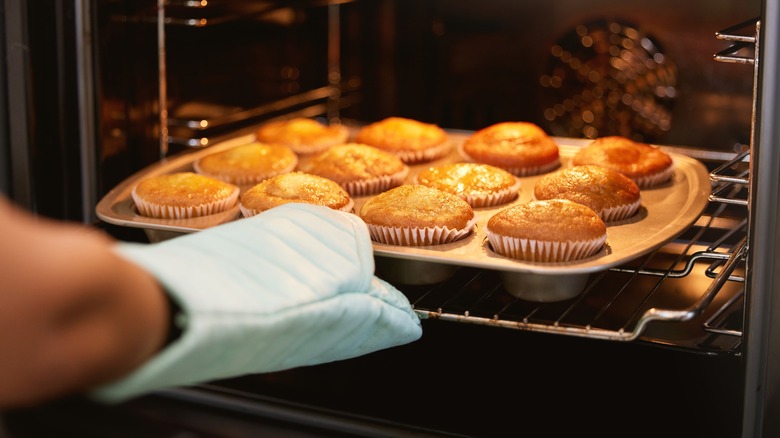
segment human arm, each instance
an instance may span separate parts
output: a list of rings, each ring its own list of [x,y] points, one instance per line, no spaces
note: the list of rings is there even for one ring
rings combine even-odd
[[[318,206],[299,204],[282,206],[260,215],[154,244],[118,243],[83,227],[34,219],[2,203],[0,213],[0,237],[3,241],[0,275],[0,407],[35,403],[67,393],[88,391],[95,398],[109,402],[120,401],[152,390],[253,373],[269,372],[350,358],[414,341],[421,336],[421,326],[407,299],[398,290],[374,276],[373,253],[366,226],[357,216]],[[179,305],[187,322],[179,339],[163,346],[169,323],[167,297]]]
[[[0,409],[35,404],[112,381],[138,367],[162,347],[167,334],[169,316],[167,299],[155,278],[137,265],[117,255],[113,250],[115,242],[99,231],[77,224],[70,224],[33,216],[0,197]]]

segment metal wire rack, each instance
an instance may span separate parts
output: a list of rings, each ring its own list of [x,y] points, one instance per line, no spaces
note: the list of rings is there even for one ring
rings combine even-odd
[[[755,137],[756,106],[758,65],[758,46],[760,30],[760,20],[752,19],[715,33],[717,39],[731,42],[731,45],[714,55],[714,59],[719,62],[753,65],[753,105],[751,117],[751,143],[740,153],[711,172],[711,179],[715,185],[712,192],[711,200],[716,202],[729,203],[748,206],[747,196],[738,199],[728,196],[721,196],[721,194],[726,193],[734,186],[749,187],[749,159]]]
[[[157,0],[156,15],[141,14],[141,21],[157,24],[159,75],[159,95],[160,105],[168,109],[160,112],[160,124],[163,128],[160,143],[160,157],[166,157],[171,153],[173,145],[191,148],[206,147],[222,140],[227,133],[243,132],[248,126],[277,117],[288,117],[292,115],[303,117],[325,117],[331,122],[338,122],[341,109],[354,104],[359,98],[356,92],[360,85],[359,78],[342,78],[340,62],[340,7],[355,0],[309,0],[302,2],[283,0],[256,3],[236,1],[214,2],[187,0]],[[174,28],[183,29],[200,29],[240,20],[254,19],[289,27],[295,20],[296,10],[305,7],[327,7],[327,28],[324,37],[327,41],[327,76],[322,86],[293,93],[281,98],[248,107],[189,101],[176,102],[168,96],[168,71],[167,64],[170,50],[167,31]],[[131,17],[114,17],[116,21],[126,21]]]
[[[454,277],[443,283],[430,287],[397,285],[410,297],[416,311],[422,318],[618,341],[640,340],[666,345],[712,352],[734,352],[740,341],[741,321],[738,310],[743,298],[745,240],[744,235],[746,221],[728,215],[729,207],[724,204],[703,215],[684,237],[628,264],[592,275],[581,294],[573,299],[561,302],[537,303],[515,298],[505,290],[496,272],[461,267]],[[670,330],[653,322],[669,322],[690,323]],[[711,282],[701,291],[707,281]]]

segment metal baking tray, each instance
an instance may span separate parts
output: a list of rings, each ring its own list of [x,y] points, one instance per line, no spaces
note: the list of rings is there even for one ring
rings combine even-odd
[[[474,209],[477,216],[476,229],[471,235],[457,242],[433,246],[403,247],[377,243],[373,245],[377,263],[377,275],[391,281],[409,284],[424,284],[440,282],[453,275],[459,265],[500,271],[507,290],[515,296],[534,301],[557,301],[570,298],[580,292],[590,274],[617,266],[659,248],[679,235],[694,223],[706,207],[711,189],[708,169],[701,162],[685,155],[667,150],[673,159],[675,168],[671,182],[656,188],[641,190],[642,203],[639,212],[633,217],[623,221],[607,223],[607,242],[597,254],[583,260],[565,263],[531,263],[507,258],[493,253],[483,230],[489,218],[501,209],[533,200],[533,186],[541,176],[521,177],[519,197],[511,203],[495,207]],[[161,161],[131,176],[104,196],[97,206],[96,213],[101,220],[116,225],[143,228],[153,242],[200,230],[240,218],[237,208],[221,214],[184,220],[148,218],[137,214],[130,194],[133,187],[142,179],[155,175],[192,169],[192,163],[205,155],[253,141],[255,136],[251,134],[227,140],[204,149]],[[433,162],[412,166],[406,183],[412,183],[417,173],[428,166],[463,160],[458,152],[459,146],[471,133],[467,131],[447,131],[454,146],[450,155]],[[562,167],[569,166],[571,157],[590,140],[554,137],[560,149]],[[370,197],[355,197],[356,213]]]

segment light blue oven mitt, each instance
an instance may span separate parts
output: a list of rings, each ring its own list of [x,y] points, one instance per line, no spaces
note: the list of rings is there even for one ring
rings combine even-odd
[[[92,396],[107,402],[120,401],[152,390],[256,373],[270,372],[346,359],[414,341],[421,336],[420,322],[406,297],[391,285],[375,277],[372,247],[366,226],[358,216],[308,204],[287,204],[255,216],[154,244],[120,243],[115,250],[122,256],[142,266],[155,276],[181,308],[187,319],[182,335],[130,375],[93,391]]]

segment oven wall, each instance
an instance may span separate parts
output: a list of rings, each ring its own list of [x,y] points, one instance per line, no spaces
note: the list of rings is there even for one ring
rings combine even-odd
[[[34,7],[26,0],[10,0],[2,2],[3,21],[2,52],[4,59],[2,66],[2,115],[0,142],[0,187],[4,193],[22,206],[39,214],[66,219],[78,220],[84,215],[84,209],[94,202],[83,178],[85,165],[89,174],[95,163],[82,163],[82,149],[81,108],[79,104],[75,28],[76,4],[66,1],[54,2]]]
[[[361,0],[340,5],[342,78],[359,87],[358,100],[342,111],[344,119],[363,122],[396,114],[416,118],[454,129],[477,129],[505,119],[534,121],[555,135],[583,136],[581,117],[550,118],[550,111],[593,89],[594,84],[582,83],[569,73],[559,87],[542,86],[546,78],[562,67],[561,58],[552,56],[552,47],[559,43],[564,48],[581,50],[581,43],[564,38],[582,24],[619,22],[648,36],[673,68],[664,80],[673,89],[674,97],[652,100],[669,118],[667,131],[633,126],[630,134],[658,143],[728,151],[749,140],[751,76],[744,66],[713,63],[712,55],[725,46],[714,38],[714,32],[760,14],[760,0],[622,2],[615,0],[528,2],[496,0],[490,2]],[[160,158],[159,96],[156,13],[156,1],[64,0],[32,8],[27,0],[6,0],[7,99],[15,110],[9,111],[6,141],[3,150],[4,190],[33,210],[51,216],[92,222],[95,201],[127,176]],[[327,16],[316,2],[301,2],[301,6],[268,15],[247,13],[218,25],[196,28],[178,25],[167,26],[168,100],[173,111],[208,96],[210,105],[232,108],[257,105],[327,84],[324,49],[327,36]],[[266,2],[210,2],[217,11],[185,11],[191,15],[236,16],[234,8],[251,9]],[[611,119],[636,116],[636,110],[622,104],[611,110]],[[610,61],[582,51],[581,61],[591,60],[598,69]],[[595,132],[600,136],[620,129],[613,123]],[[76,31],[84,23],[91,25],[91,33]],[[90,83],[81,83],[86,72],[92,77]],[[172,7],[171,13],[186,14]]]
[[[614,22],[629,25],[653,42],[666,63],[644,72],[638,66],[624,70],[639,77],[616,88],[620,93],[630,94],[652,89],[652,81],[673,88],[673,97],[651,99],[651,104],[669,118],[669,126],[664,129],[634,125],[629,131],[621,130],[617,121],[622,117],[636,117],[638,110],[622,103],[610,107],[605,90],[601,98],[592,97],[591,107],[603,104],[614,123],[589,135],[626,134],[656,143],[682,145],[730,151],[736,142],[749,142],[752,79],[750,69],[743,66],[725,65],[713,61],[713,54],[726,46],[715,38],[715,32],[759,15],[760,1],[624,1],[610,0],[535,2],[498,1],[480,2],[446,0],[426,2],[396,1],[379,2],[385,10],[376,26],[379,44],[375,71],[364,78],[365,98],[359,107],[347,112],[355,118],[371,120],[398,114],[437,123],[445,127],[474,130],[499,121],[522,120],[535,122],[550,132],[562,136],[585,137],[582,126],[573,127],[569,115],[550,120],[549,109],[577,98],[603,84],[575,78],[573,66],[552,54],[554,46],[559,45],[593,69],[612,75],[616,72],[607,65],[614,57],[598,56],[575,38],[567,37],[584,23],[590,32]],[[543,86],[544,79],[557,71],[567,74],[559,87]]]

